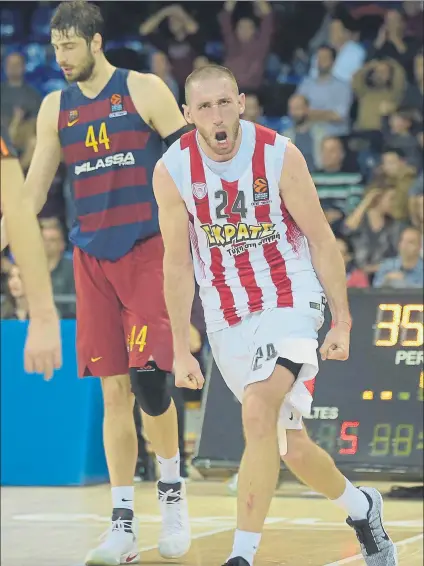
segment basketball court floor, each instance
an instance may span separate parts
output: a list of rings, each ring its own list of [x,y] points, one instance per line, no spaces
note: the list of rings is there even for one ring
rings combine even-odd
[[[107,485],[79,488],[3,488],[1,516],[1,566],[82,566],[85,554],[108,526],[110,507],[110,492]],[[275,565],[294,566],[363,566],[354,534],[345,524],[343,512],[296,483],[283,482],[274,498],[255,566]],[[193,541],[191,550],[183,559],[166,561],[160,557],[156,547],[160,525],[160,517],[153,484],[138,484],[136,488],[136,513],[140,519],[140,544],[142,563],[147,566],[165,564],[183,564],[189,566],[221,566],[231,550],[237,500],[229,492],[225,482],[202,481],[189,482],[188,489]],[[423,566],[423,503],[418,501],[398,501],[385,498],[385,524],[392,538],[398,545],[400,566]],[[384,492],[389,490],[390,484],[374,484]]]

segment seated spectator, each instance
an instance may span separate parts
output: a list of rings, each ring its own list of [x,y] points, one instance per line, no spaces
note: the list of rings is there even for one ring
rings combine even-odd
[[[343,228],[343,232],[351,240],[354,252],[355,263],[368,275],[373,277],[383,259],[395,256],[403,224],[393,219],[393,211],[395,199],[395,189],[384,190],[376,188],[368,192],[354,211],[346,218]]]
[[[169,60],[167,56],[164,52],[160,51],[155,51],[151,57],[151,72],[161,78],[172,92],[177,101],[179,100],[179,88],[177,83],[175,79],[172,74],[170,65]]]
[[[422,231],[423,227],[423,206],[424,184],[423,172],[422,171],[418,177],[412,185],[409,191],[408,204],[409,209],[410,217],[412,224],[418,228]]]
[[[355,74],[352,84],[358,103],[357,117],[354,129],[358,131],[379,130],[381,129],[382,116],[386,116],[395,110],[398,106],[402,98],[406,85],[405,71],[399,64],[392,60],[371,60],[364,67]]]
[[[297,146],[304,156],[310,172],[314,172],[321,165],[320,156],[320,151],[321,143],[325,135],[325,129],[318,123],[312,123],[309,119],[309,104],[307,99],[303,95],[295,94],[290,97],[288,104],[288,114],[292,121],[292,127],[282,132],[283,135],[290,138],[293,143]]]
[[[192,70],[195,58],[203,53],[204,49],[204,42],[203,35],[199,33],[199,27],[195,19],[188,14],[180,4],[174,4],[163,8],[153,15],[140,25],[139,31],[142,36],[146,36],[151,43],[160,51],[164,52],[168,57],[171,65],[172,73],[176,80],[180,88],[184,87],[185,80]],[[159,27],[163,21],[167,21],[168,27],[168,34],[159,31]]]
[[[243,119],[259,124],[264,124],[263,108],[260,103],[257,95],[253,93],[246,93],[245,100],[245,110],[242,116]]]
[[[353,248],[348,239],[338,235],[337,240],[338,247],[345,263],[347,283],[347,287],[364,288],[369,287],[369,281],[365,272],[355,266]]]
[[[310,110],[308,115],[311,122],[319,124],[325,130],[325,135],[330,136],[344,135],[349,133],[350,128],[349,119],[350,108],[352,100],[352,92],[350,87],[347,83],[336,78],[332,74],[332,70],[335,57],[335,50],[329,47],[323,46],[318,50],[317,59],[318,76],[316,78],[310,77],[306,77],[302,82],[297,90],[297,94],[302,95],[309,101]]]
[[[406,36],[406,24],[405,15],[401,12],[395,9],[391,9],[386,12],[383,24],[374,43],[374,47],[370,53],[370,58],[390,58],[395,60],[405,69],[408,79],[412,80],[413,75],[412,68],[413,59],[419,47],[419,43],[416,39]]]
[[[422,161],[422,155],[420,154],[418,142],[416,138],[412,133],[413,119],[411,111],[402,109],[396,111],[387,118],[383,120],[383,134],[384,146],[398,149],[402,151],[408,164],[414,167],[418,170]]]
[[[241,90],[248,89],[257,89],[262,85],[266,59],[269,53],[272,38],[273,20],[273,15],[270,3],[264,0],[259,0],[255,4],[261,21],[258,30],[252,18],[243,18],[239,19],[234,29],[232,22],[232,17],[236,4],[236,0],[227,0],[224,4],[224,8],[218,16],[221,29],[222,38],[225,45],[225,54],[224,65],[234,73]]]
[[[41,98],[39,93],[35,89],[25,82],[25,61],[23,56],[19,53],[12,53],[5,59],[5,66],[6,82],[1,84],[1,121],[3,126],[7,128],[13,144],[18,152],[22,168],[25,172],[28,170],[35,147],[35,130],[36,118],[41,102]]]
[[[422,43],[423,39],[424,32],[423,19],[423,6],[422,2],[414,0],[407,0],[402,3],[402,7],[405,18],[405,37],[414,37]]]
[[[363,190],[363,182],[362,175],[357,172],[348,172],[344,166],[345,154],[343,145],[340,139],[335,137],[330,137],[323,140],[321,146],[321,159],[322,169],[312,174],[313,179],[316,186],[320,201],[329,222],[336,232],[334,223],[342,220],[344,216],[353,211],[362,198]]]
[[[20,271],[17,265],[13,265],[9,272],[4,301],[1,308],[1,315],[3,319],[8,319],[27,320],[29,317],[29,311],[22,280],[20,276]]]
[[[397,149],[387,148],[382,153],[381,165],[377,167],[368,188],[380,188],[382,189],[395,188],[395,198],[393,216],[397,220],[409,221],[408,200],[408,196],[409,190],[416,177],[416,170],[407,164],[403,152]]]
[[[408,227],[402,232],[398,247],[398,253],[397,257],[384,260],[379,268],[374,279],[373,286],[379,288],[383,287],[400,288],[423,288],[423,262],[421,257],[422,239],[422,235],[418,229],[414,227]]]
[[[413,118],[417,123],[422,122],[423,118],[424,96],[424,59],[423,52],[422,50],[414,56],[414,82],[410,84],[407,88],[401,103],[401,107],[409,108],[413,110]]]
[[[63,233],[58,225],[48,226],[44,225],[41,229],[49,268],[51,275],[53,289],[54,295],[75,295],[75,288],[72,259],[65,256],[65,241]],[[62,318],[75,318],[75,301],[70,303],[59,303],[57,306]]]
[[[330,38],[329,45],[335,49],[336,54],[334,64],[332,70],[332,75],[336,78],[346,82],[350,82],[354,74],[361,68],[366,57],[365,49],[354,39],[354,33],[353,29],[348,29],[348,18],[343,19],[332,19],[329,32]],[[317,58],[313,56],[310,73],[311,77],[318,77]],[[353,27],[351,23],[350,27]]]

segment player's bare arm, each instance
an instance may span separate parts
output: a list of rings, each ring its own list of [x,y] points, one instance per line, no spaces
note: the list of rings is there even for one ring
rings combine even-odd
[[[165,249],[164,260],[164,286],[165,298],[171,323],[174,343],[176,385],[196,389],[202,387],[204,380],[197,362],[190,352],[190,322],[191,312],[194,296],[194,277],[189,240],[189,223],[188,212],[175,184],[161,159],[156,165],[153,176],[153,186],[159,209],[159,221]]]
[[[174,96],[164,81],[155,75],[132,72],[128,76],[128,85],[134,105],[142,118],[164,139],[187,126],[187,124],[179,108]]]
[[[55,369],[61,367],[61,345],[58,315],[54,304],[52,286],[40,230],[34,210],[34,205],[32,197],[24,188],[24,179],[20,164],[17,158],[9,156],[1,159],[1,207],[3,215],[7,222],[11,249],[21,273],[29,308],[30,322],[24,355],[25,369],[30,373],[36,372],[44,374],[45,379],[50,379]]]
[[[26,177],[24,185],[24,191],[31,194],[35,211],[38,214],[43,207],[46,201],[48,192],[50,188],[60,162],[61,150],[57,128],[60,104],[60,91],[55,91],[46,96],[43,101],[37,119],[37,135],[36,146],[29,170]],[[2,250],[7,245],[8,239],[5,226],[2,219],[2,240],[1,244]]]
[[[328,335],[321,349],[322,358],[347,360],[349,352],[350,315],[347,295],[346,276],[344,263],[337,246],[335,237],[321,207],[316,189],[302,154],[293,144],[289,143],[286,149],[283,168],[280,180],[280,194],[290,214],[308,240],[313,265],[319,279],[325,291],[335,327]],[[340,352],[336,349],[338,339],[340,342]],[[328,344],[328,338],[336,342]]]

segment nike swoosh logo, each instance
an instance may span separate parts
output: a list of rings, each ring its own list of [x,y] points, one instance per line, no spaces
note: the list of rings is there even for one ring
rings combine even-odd
[[[70,127],[76,124],[79,120],[79,118],[77,119],[72,121],[68,121],[67,126]]]
[[[133,500],[127,499],[122,498],[121,501],[124,502],[130,502]]]
[[[294,416],[292,412],[289,418],[289,419],[291,422],[294,418]]]
[[[93,363],[94,363],[100,360],[101,359],[103,358],[101,357],[97,357],[93,358],[92,356],[91,361]]]
[[[130,563],[138,557],[138,554],[133,554],[135,555],[129,555],[126,559],[126,563]]]

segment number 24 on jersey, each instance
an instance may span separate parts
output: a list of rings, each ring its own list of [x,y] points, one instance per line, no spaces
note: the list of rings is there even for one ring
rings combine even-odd
[[[99,145],[104,145],[107,150],[111,149],[110,148],[110,140],[108,136],[105,122],[102,122],[99,129],[97,137],[93,125],[89,125],[87,132],[85,141],[85,145],[87,148],[92,147],[96,154],[99,150]]]

